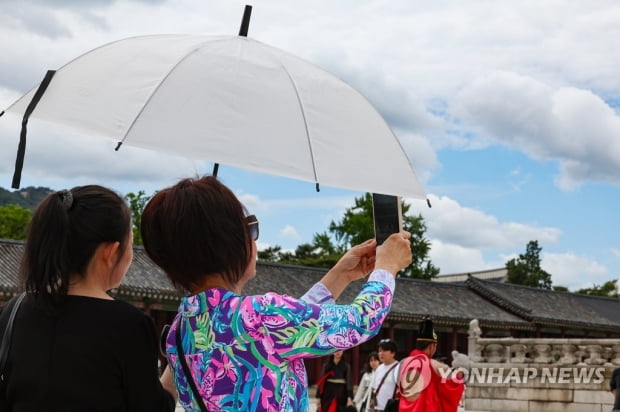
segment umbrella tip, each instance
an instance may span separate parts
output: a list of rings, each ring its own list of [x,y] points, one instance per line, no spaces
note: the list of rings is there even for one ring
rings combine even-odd
[[[318,182],[315,183],[316,192],[320,192],[320,187]]]
[[[239,36],[247,37],[249,26],[251,16],[252,6],[250,5],[245,5],[245,7],[239,32]]]
[[[0,112],[0,117],[4,115],[5,111],[4,110]]]
[[[115,151],[118,151],[120,148],[123,142],[121,141],[120,140],[117,144],[117,145],[115,149]]]
[[[426,198],[426,203],[427,201],[428,208],[432,208],[432,206],[429,198]]]

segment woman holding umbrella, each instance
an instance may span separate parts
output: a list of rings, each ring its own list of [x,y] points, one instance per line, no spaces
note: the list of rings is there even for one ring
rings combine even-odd
[[[172,282],[190,293],[183,299],[167,340],[167,356],[173,368],[181,403],[186,410],[233,411],[307,411],[309,406],[307,380],[303,359],[324,356],[353,347],[373,337],[379,330],[390,308],[395,284],[394,275],[412,261],[408,232],[395,233],[379,248],[372,239],[350,249],[331,270],[300,299],[273,293],[257,296],[245,296],[242,291],[245,284],[256,275],[256,241],[259,233],[257,217],[248,214],[234,194],[213,176],[197,179],[185,179],[173,186],[158,192],[145,207],[142,218],[142,235],[147,253],[166,273]],[[370,277],[354,301],[348,305],[337,305],[333,302],[350,282],[362,278],[372,270]]]

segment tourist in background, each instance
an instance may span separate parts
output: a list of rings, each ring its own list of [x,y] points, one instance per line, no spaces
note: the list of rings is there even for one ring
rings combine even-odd
[[[376,369],[380,364],[379,358],[377,352],[371,352],[364,367],[363,373],[358,386],[354,399],[355,406],[359,412],[366,412],[372,391],[372,383]]]
[[[611,392],[614,396],[614,401],[613,412],[620,412],[620,368],[616,368],[612,373],[610,381],[610,388]]]
[[[409,356],[401,361],[399,385],[401,395],[399,406],[399,412],[457,412],[459,403],[464,390],[464,384],[462,380],[462,375],[452,372],[449,366],[433,358],[437,349],[437,336],[434,330],[432,320],[426,318],[420,325],[416,342],[416,347]]]
[[[396,359],[397,345],[392,339],[381,339],[378,345],[378,355],[381,363],[377,368],[373,378],[372,387],[372,393],[370,405],[372,411],[383,411],[388,401],[393,398],[396,392],[398,379],[398,367],[399,363]]]
[[[317,395],[318,401],[317,406],[317,410],[321,412],[345,412],[346,407],[353,405],[353,383],[350,366],[343,358],[343,351],[338,351],[333,354],[323,366],[320,382],[317,387]]]

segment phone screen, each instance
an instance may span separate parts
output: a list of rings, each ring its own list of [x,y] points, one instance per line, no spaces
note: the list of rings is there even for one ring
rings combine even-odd
[[[373,212],[375,235],[376,240],[378,244],[382,244],[391,234],[400,232],[402,229],[402,221],[401,202],[400,197],[373,193],[372,195],[373,203]]]

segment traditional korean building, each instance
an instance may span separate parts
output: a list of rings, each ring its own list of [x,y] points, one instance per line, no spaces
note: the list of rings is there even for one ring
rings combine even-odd
[[[352,366],[354,376],[358,376],[369,352],[374,350],[379,339],[389,337],[396,341],[399,349],[398,358],[405,357],[414,345],[418,324],[424,316],[431,315],[439,338],[439,352],[449,358],[453,349],[467,354],[467,330],[471,319],[477,319],[485,337],[561,337],[620,338],[620,300],[544,290],[503,283],[501,277],[488,274],[488,278],[501,280],[480,279],[475,273],[468,276],[460,275],[451,282],[440,282],[398,278],[392,309],[378,337],[350,351],[345,355]],[[121,286],[111,292],[115,297],[130,302],[151,315],[159,328],[173,319],[181,295],[171,285],[164,274],[148,257],[142,247],[135,247],[133,262]],[[327,272],[323,269],[258,262],[256,277],[245,286],[244,294],[263,294],[269,291],[300,297]],[[23,247],[23,242],[0,239],[0,306],[18,293],[18,269]],[[337,302],[350,303],[361,288],[362,281],[349,285]],[[323,359],[307,360],[309,379],[312,384],[319,376]]]

